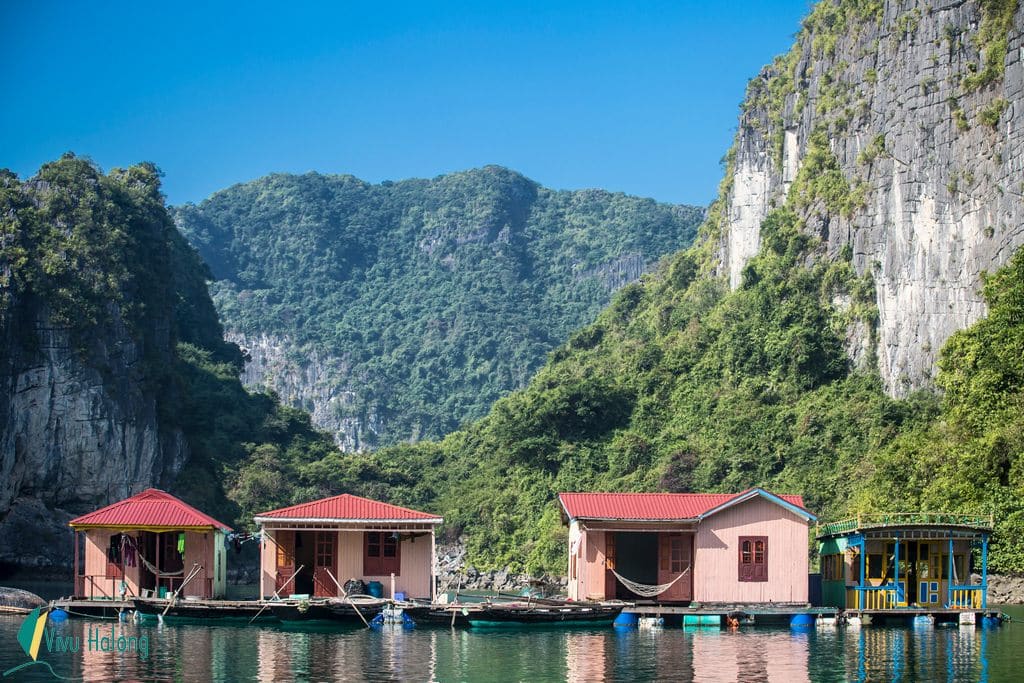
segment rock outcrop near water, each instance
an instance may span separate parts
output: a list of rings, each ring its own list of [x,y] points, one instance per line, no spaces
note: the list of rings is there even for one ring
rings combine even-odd
[[[826,197],[797,208],[810,230],[823,238],[832,257],[849,250],[856,273],[873,277],[878,319],[848,330],[848,351],[861,366],[876,358],[887,392],[898,397],[931,383],[938,353],[949,336],[982,317],[986,311],[980,292],[982,274],[1003,264],[1024,241],[1024,54],[1022,9],[1017,2],[858,2],[823,0],[813,11],[792,51],[765,69],[750,85],[726,183],[728,202],[720,228],[719,265],[734,289],[740,285],[745,264],[759,251],[761,223],[771,210],[808,185],[799,175],[810,163],[818,180],[837,169],[847,181],[825,189]]]

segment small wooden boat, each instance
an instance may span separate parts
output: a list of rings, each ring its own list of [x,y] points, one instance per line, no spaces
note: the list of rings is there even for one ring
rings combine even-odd
[[[415,605],[403,607],[405,613],[409,615],[415,622],[419,626],[462,627],[469,627],[469,609],[459,605],[448,605],[443,607],[431,605]]]
[[[178,599],[169,608],[167,599],[145,598],[134,598],[133,603],[138,613],[145,618],[155,618],[162,615],[165,621],[171,623],[216,621],[220,623],[232,622],[247,623],[255,618],[257,622],[275,621],[275,617],[266,602],[255,601],[206,600]]]
[[[573,603],[537,604],[531,603],[485,604],[469,612],[467,618],[471,626],[476,627],[558,626],[570,626],[574,625],[591,626],[610,625],[622,610],[624,605],[608,605],[597,603]]]
[[[269,610],[278,620],[287,625],[315,624],[352,625],[364,626],[381,612],[391,601],[373,598],[348,600],[331,598],[330,599],[280,603],[271,603]]]

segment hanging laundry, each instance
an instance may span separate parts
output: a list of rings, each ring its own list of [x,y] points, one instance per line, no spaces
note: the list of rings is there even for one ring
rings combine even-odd
[[[185,533],[179,533],[178,537],[177,546],[177,550],[179,554],[184,555],[185,551]]]

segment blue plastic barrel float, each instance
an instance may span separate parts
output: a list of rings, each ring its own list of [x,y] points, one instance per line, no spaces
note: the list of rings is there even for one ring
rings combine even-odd
[[[790,627],[793,629],[808,629],[814,626],[815,618],[813,614],[801,613],[793,615],[790,621]]]
[[[992,628],[1000,626],[1002,622],[1001,618],[997,616],[984,616],[981,620],[981,626],[988,628]]]
[[[371,581],[367,585],[367,589],[370,596],[377,598],[383,598],[383,584],[378,581]]]
[[[618,628],[636,628],[639,622],[639,614],[630,612],[623,611],[613,620],[613,627]]]
[[[683,628],[690,628],[697,627],[706,628],[721,628],[721,615],[715,614],[686,614],[683,618]]]
[[[66,621],[68,618],[68,613],[62,609],[57,608],[50,611],[48,615],[49,620],[54,623],[60,623]]]

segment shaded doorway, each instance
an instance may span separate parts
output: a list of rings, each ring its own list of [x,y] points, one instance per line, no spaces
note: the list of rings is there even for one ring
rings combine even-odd
[[[658,534],[651,532],[614,532],[613,537],[615,552],[615,572],[635,583],[654,585],[658,583]],[[615,583],[614,598],[632,601],[640,599],[647,599],[632,592],[609,572],[610,577]]]

